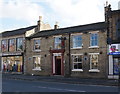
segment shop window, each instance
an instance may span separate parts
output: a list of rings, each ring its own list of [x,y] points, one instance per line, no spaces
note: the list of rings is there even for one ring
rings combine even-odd
[[[23,40],[24,42],[23,38],[18,38],[16,39],[17,41],[17,51],[23,51]]]
[[[33,70],[41,70],[41,57],[39,56],[33,56]]]
[[[98,34],[96,33],[91,33],[90,36],[90,46],[98,46]]]
[[[98,54],[91,54],[90,57],[90,70],[94,70],[94,69],[98,70]]]
[[[14,56],[12,57],[2,57],[3,67],[3,71],[6,72],[22,72],[23,70],[23,64],[22,66],[23,62],[22,64],[23,61],[22,56]]]
[[[35,39],[34,42],[34,50],[40,50],[40,39]]]
[[[2,48],[1,46],[2,49],[2,53],[3,52],[7,51],[7,40],[2,40],[1,43]]]
[[[15,51],[15,39],[9,39],[9,49],[10,53],[11,51]]]
[[[113,71],[114,75],[119,75],[119,64],[117,63],[120,63],[120,62],[119,58],[114,58],[113,61],[114,59],[113,64]]]
[[[82,68],[82,55],[72,55],[73,61],[73,70],[81,70]]]
[[[82,36],[80,35],[74,35],[73,38],[73,48],[78,48],[82,47]]]
[[[61,49],[61,39],[60,38],[62,37],[55,37],[54,40],[54,48],[57,49]]]

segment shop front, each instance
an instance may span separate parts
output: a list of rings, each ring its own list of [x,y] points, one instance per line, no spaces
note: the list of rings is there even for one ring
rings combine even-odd
[[[3,54],[2,57],[2,71],[6,73],[8,72],[9,73],[22,73],[23,71],[23,58],[22,53],[16,53],[12,54],[14,53],[10,54],[11,53],[7,54]]]
[[[120,61],[120,44],[113,44],[109,45],[109,54],[108,52],[109,58],[109,71],[108,78],[111,79],[119,79],[119,75]]]

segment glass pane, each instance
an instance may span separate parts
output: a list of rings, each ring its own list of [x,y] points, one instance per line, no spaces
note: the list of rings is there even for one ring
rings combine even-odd
[[[61,49],[61,42],[60,37],[55,37],[55,44],[54,45],[55,49]]]
[[[93,69],[97,69],[98,65],[98,55],[91,55],[91,68]]]
[[[82,56],[78,56],[78,62],[82,62]]]
[[[74,69],[77,69],[77,63],[74,63]]]
[[[9,42],[9,51],[14,51],[15,49],[15,39],[10,39]]]
[[[7,40],[2,40],[1,46],[2,44],[2,49],[3,53],[5,51],[7,51]]]
[[[40,50],[40,40],[34,40],[34,49],[36,50]]]
[[[18,38],[17,41],[17,51],[22,51],[23,49],[23,38]]]
[[[78,34],[77,36],[73,36],[73,48],[76,47],[81,47],[82,43],[82,39],[80,34],[78,37]]]
[[[33,57],[34,68],[39,67],[40,67],[40,57]]]
[[[78,69],[82,69],[82,63],[78,63]]]

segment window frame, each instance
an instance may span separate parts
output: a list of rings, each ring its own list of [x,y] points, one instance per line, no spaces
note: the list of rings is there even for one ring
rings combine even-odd
[[[61,45],[62,41],[60,39],[62,36],[55,36],[54,39],[54,49],[58,49],[62,49]],[[60,38],[59,39],[59,42],[56,43],[56,38]],[[58,44],[59,45],[60,43],[60,47],[61,48],[59,48],[55,45]]]
[[[1,52],[7,52],[8,50],[8,40],[7,39],[3,39],[2,41],[1,39]],[[3,51],[2,42],[5,41],[6,41],[6,49],[7,50]]]
[[[18,48],[18,39],[22,39],[22,50],[19,50],[22,51],[24,50],[24,43],[25,39],[23,37],[19,37],[17,38],[16,39],[16,51],[19,51]]]
[[[79,71],[83,72],[83,54],[71,54],[72,58],[72,71]],[[82,60],[81,62],[74,62],[74,56],[80,56]],[[77,63],[81,63],[82,64],[82,68],[78,69],[75,69],[74,67],[74,63],[79,64]]]
[[[82,36],[83,35],[79,34],[77,35],[72,35],[72,49],[77,49],[82,48],[83,45],[82,40]],[[78,41],[76,42],[75,42],[76,40],[74,42],[74,39],[76,37],[80,37],[81,39],[81,40],[77,40]],[[80,42],[80,46],[74,46],[74,43],[79,43],[77,42]]]
[[[41,55],[36,55],[32,57],[33,66],[32,70],[36,70],[41,71]],[[40,67],[35,67],[34,57],[35,58],[40,58],[39,65],[40,63]]]
[[[89,57],[90,67],[89,72],[100,72],[99,67],[99,53],[89,53]],[[97,63],[97,68],[94,68],[93,70],[92,66],[92,62],[91,57],[93,55],[97,55],[97,60],[98,58]]]
[[[33,39],[33,51],[41,51],[41,41],[40,37],[39,39],[37,38],[35,39]],[[35,41],[38,40],[40,41],[40,44],[37,45],[40,47],[40,49],[35,49]]]
[[[90,33],[90,47],[88,48],[98,48],[99,47],[98,44],[99,44],[98,41],[99,43],[98,38],[99,40],[98,32],[92,32],[94,33]],[[95,35],[97,34],[97,39],[95,39],[96,36]],[[94,45],[91,44],[93,43]],[[91,38],[93,37],[93,39]],[[96,45],[95,43],[96,41]],[[94,35],[95,36],[93,36],[93,35]],[[93,42],[93,41],[94,41],[95,42]]]
[[[12,38],[8,39],[8,50],[9,52],[13,52],[16,51],[16,42],[15,38]],[[12,51],[10,51],[10,40],[14,40],[14,50]]]

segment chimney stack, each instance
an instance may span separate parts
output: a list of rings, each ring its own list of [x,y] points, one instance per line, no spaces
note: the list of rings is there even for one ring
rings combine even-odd
[[[58,23],[57,21],[54,26],[54,29],[58,29],[59,28]]]
[[[37,26],[39,32],[40,30],[40,29],[42,22],[42,16],[39,16],[39,21],[38,19]]]
[[[107,3],[109,2],[107,0],[104,8],[105,14],[105,21],[109,20],[108,19],[108,15],[111,11],[111,5]]]

